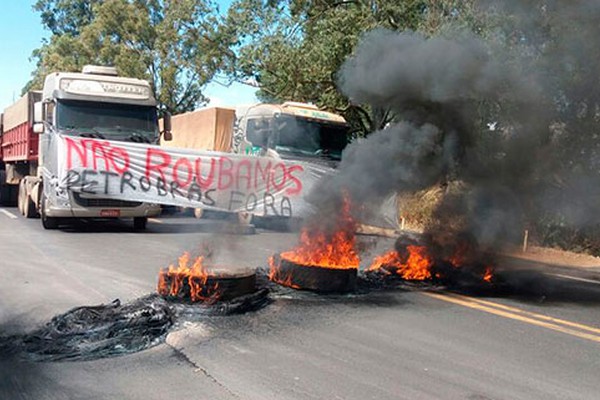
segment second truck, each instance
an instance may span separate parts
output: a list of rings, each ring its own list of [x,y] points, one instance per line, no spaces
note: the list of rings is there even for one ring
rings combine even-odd
[[[233,108],[221,107],[210,107],[187,113],[174,116],[172,124],[173,141],[164,146],[238,153],[248,155],[269,155],[283,159],[294,159],[318,163],[326,163],[335,168],[341,157],[341,153],[348,143],[349,126],[343,117],[337,114],[321,110],[311,104],[295,102],[286,102],[282,104],[271,104],[261,103]]]
[[[224,107],[209,107],[174,116],[172,121],[173,141],[162,146],[243,154],[249,156],[263,156],[286,160],[293,160],[316,164],[332,169],[336,168],[341,158],[342,152],[348,143],[350,127],[342,116],[322,110],[311,104],[295,102],[287,102],[280,104],[259,103],[232,108]],[[293,225],[296,221],[275,215],[254,215],[247,213],[238,213],[237,217],[241,223],[258,222],[262,218],[268,218],[270,224],[281,223],[285,226]],[[196,218],[206,214],[203,209],[195,209]]]
[[[54,229],[66,218],[133,218],[134,229],[145,229],[147,218],[159,215],[160,205],[118,200],[87,197],[82,193],[69,192],[66,197],[59,197],[53,191],[49,182],[56,178],[59,163],[56,143],[59,135],[75,136],[118,141],[128,141],[152,144],[158,143],[161,135],[158,124],[157,104],[148,81],[118,76],[116,69],[111,67],[86,66],[81,73],[58,72],[47,75],[42,92],[30,92],[6,109],[1,117],[0,142],[0,204],[5,205],[18,205],[19,211],[28,218],[40,216],[44,229]],[[164,139],[170,140],[170,117],[167,113],[164,120]]]

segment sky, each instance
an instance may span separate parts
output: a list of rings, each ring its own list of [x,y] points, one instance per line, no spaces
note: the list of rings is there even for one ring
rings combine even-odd
[[[0,112],[20,97],[21,91],[30,78],[32,72],[35,68],[35,61],[30,59],[33,50],[41,46],[43,39],[50,37],[50,32],[43,28],[39,14],[31,9],[36,0],[13,0],[2,2],[2,11],[0,15]],[[215,82],[208,85],[203,93],[211,100],[209,105],[236,105],[256,102],[255,94],[256,88],[240,84],[234,84],[228,87]],[[221,0],[221,9],[225,10],[231,0]]]

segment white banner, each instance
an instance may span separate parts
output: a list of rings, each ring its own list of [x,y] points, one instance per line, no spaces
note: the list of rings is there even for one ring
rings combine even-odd
[[[317,181],[334,170],[326,166],[289,160],[185,149],[168,148],[152,145],[63,136],[58,142],[59,192],[69,189],[87,196],[165,204],[185,207],[221,210],[235,212],[248,212],[263,216],[303,217],[310,211],[310,206],[303,199]]]

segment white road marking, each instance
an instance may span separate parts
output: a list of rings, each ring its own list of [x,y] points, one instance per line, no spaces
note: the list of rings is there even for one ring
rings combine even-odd
[[[163,222],[164,221],[154,218],[148,218],[148,221],[151,222],[162,224]]]
[[[572,280],[582,282],[596,284],[600,285],[600,281],[596,280],[589,279],[572,276],[554,273],[547,273],[547,275],[555,276],[560,278]]]
[[[0,213],[2,213],[6,215],[8,217],[12,219],[18,219],[18,217],[12,213],[4,209],[0,209]]]

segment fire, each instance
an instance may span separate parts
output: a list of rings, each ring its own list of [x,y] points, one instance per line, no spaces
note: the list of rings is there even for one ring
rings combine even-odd
[[[372,264],[368,267],[367,271],[377,270],[381,269],[390,274],[389,267],[394,268],[396,274],[400,275],[403,279],[410,280],[424,280],[431,279],[432,275],[431,269],[433,265],[433,259],[428,253],[426,246],[407,245],[406,248],[408,256],[404,262],[403,258],[397,251],[393,250],[381,256],[376,257]]]
[[[355,241],[354,232],[339,231],[335,233],[330,237],[322,232],[314,234],[306,230],[302,230],[300,239],[301,245],[293,250],[281,253],[281,257],[297,264],[328,268],[351,269],[357,269],[360,261],[355,249]]]
[[[171,265],[167,268],[162,269],[159,274],[158,285],[157,291],[160,295],[165,296],[179,297],[183,295],[188,288],[191,302],[206,301],[215,301],[218,297],[218,283],[210,284],[208,283],[210,275],[204,264],[204,257],[200,256],[196,257],[192,264],[190,254],[186,251],[178,260],[178,266]]]
[[[400,247],[397,242],[398,250],[393,250],[375,258],[366,271],[376,271],[387,274],[397,274],[403,279],[416,281],[421,280],[440,279],[438,280],[451,279],[455,276],[461,277],[461,270],[478,278],[488,283],[492,283],[494,275],[494,269],[492,265],[481,264],[479,260],[487,256],[483,253],[479,253],[470,245],[458,242],[451,256],[445,257],[441,256],[436,257],[433,252],[426,246],[414,244],[401,243]]]
[[[482,277],[485,282],[491,283],[493,278],[493,269],[491,266],[487,266],[483,275],[483,277]]]
[[[338,228],[334,233],[330,234],[318,228],[312,229],[304,227],[301,232],[299,246],[293,250],[281,253],[280,256],[288,261],[301,265],[327,268],[344,269],[357,269],[359,265],[360,260],[356,250],[355,224],[350,212],[350,202],[347,196],[345,196],[343,205],[338,222]]]
[[[276,282],[284,286],[290,287],[296,289],[301,289],[301,287],[293,283],[293,277],[291,273],[286,274],[281,271],[280,260],[276,260],[276,256],[270,256],[268,259],[268,263],[270,268],[268,277],[270,281]]]
[[[454,253],[448,260],[455,268],[458,268],[466,263],[467,257],[471,250],[467,242],[463,241],[458,244],[456,249]]]

